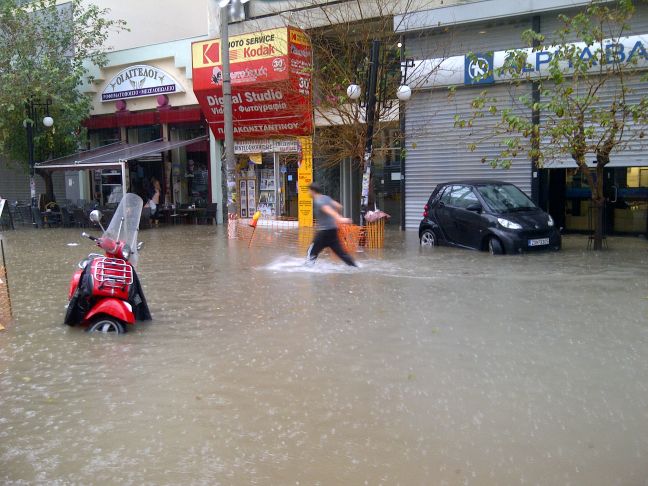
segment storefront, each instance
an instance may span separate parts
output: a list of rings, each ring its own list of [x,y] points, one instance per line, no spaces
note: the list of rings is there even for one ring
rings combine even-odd
[[[498,0],[487,0],[482,7],[486,12],[490,8],[503,16],[486,22],[478,20],[467,6],[441,8],[411,15],[407,23],[398,18],[394,21],[403,33],[406,51],[417,60],[410,86],[415,88],[413,96],[406,106],[406,225],[410,230],[418,227],[422,209],[435,185],[455,179],[499,179],[516,184],[552,215],[559,225],[567,231],[590,231],[593,227],[590,205],[590,191],[572,159],[561,160],[547,165],[541,170],[534,170],[529,160],[516,160],[509,169],[494,169],[480,162],[482,156],[495,156],[501,149],[499,145],[509,134],[493,137],[496,117],[481,119],[470,132],[473,141],[489,135],[489,143],[480,145],[478,153],[467,150],[467,131],[455,127],[455,117],[470,119],[472,112],[471,102],[483,90],[496,99],[500,110],[508,109],[519,116],[531,119],[531,113],[518,100],[521,95],[531,94],[531,82],[514,87],[495,76],[481,77],[480,73],[492,71],[504,57],[506,50],[521,46],[521,33],[532,28],[549,36],[559,26],[558,13],[570,14],[574,11],[533,12],[527,10],[520,16],[521,8]],[[627,234],[648,234],[648,156],[642,143],[630,143],[614,153],[604,175],[607,199],[606,225],[608,233]],[[628,54],[633,48],[641,54],[648,48],[648,36],[643,35],[648,17],[648,6],[638,6],[632,24],[638,29],[627,31]],[[628,96],[639,97],[645,95],[646,81],[637,76],[629,80],[631,91]],[[547,55],[541,52],[534,52],[539,70]]]
[[[312,225],[312,204],[306,187],[312,182],[312,141],[313,123],[310,82],[311,78],[312,54],[308,37],[301,31],[290,26],[230,37],[230,52],[236,164],[235,173],[227,176],[234,182],[233,197],[239,218],[249,218],[258,210],[267,217],[297,218],[300,224],[308,226]],[[223,98],[222,93],[222,69],[220,61],[220,41],[216,39],[194,43],[192,47],[194,91],[215,139],[224,140]]]
[[[137,193],[146,201],[151,198],[159,184],[161,205],[194,205],[204,207],[220,202],[220,166],[219,145],[209,134],[208,126],[193,92],[191,65],[191,39],[109,53],[107,66],[101,69],[94,67],[91,75],[97,80],[84,88],[93,101],[92,115],[85,123],[88,133],[88,150],[60,160],[48,162],[47,167],[56,171],[65,170],[65,198],[73,204],[97,204],[104,206],[118,203],[125,191]]]

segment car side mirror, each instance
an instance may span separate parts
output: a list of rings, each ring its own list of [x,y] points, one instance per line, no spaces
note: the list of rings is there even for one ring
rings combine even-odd
[[[482,212],[482,205],[478,203],[474,203],[465,208],[467,209],[466,210],[473,212],[480,213]]]

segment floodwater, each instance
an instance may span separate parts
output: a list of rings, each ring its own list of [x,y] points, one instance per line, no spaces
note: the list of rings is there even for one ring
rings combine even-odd
[[[4,233],[16,320],[0,336],[0,484],[408,485],[648,485],[648,241],[639,238],[611,239],[608,252],[588,253],[582,238],[567,238],[563,252],[507,257],[446,248],[419,250],[415,235],[391,234],[384,252],[359,255],[362,268],[355,271],[324,257],[313,269],[301,266],[301,256],[291,249],[249,249],[239,244],[228,245],[221,228],[181,226],[141,232],[145,244],[139,271],[155,320],[124,336],[95,336],[62,325],[69,278],[77,261],[93,248],[76,230],[26,230]]]

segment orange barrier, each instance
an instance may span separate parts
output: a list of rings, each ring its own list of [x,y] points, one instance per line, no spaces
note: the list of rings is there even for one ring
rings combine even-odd
[[[240,219],[235,216],[229,220],[228,233],[230,239],[242,240],[249,247],[293,248],[305,253],[312,241],[316,231],[314,227],[299,226],[297,220],[292,218],[277,218],[261,217],[253,227],[253,219]],[[360,245],[360,241],[363,234],[363,228],[356,225],[343,225],[339,231],[340,239],[346,250],[350,253],[355,253]]]
[[[366,247],[373,249],[379,249],[384,247],[385,225],[385,218],[381,218],[374,222],[368,223],[367,224],[364,229],[366,233],[366,237],[364,243]]]
[[[4,330],[4,326],[12,317],[12,310],[9,286],[6,269],[4,249],[3,243],[0,239],[0,330]]]

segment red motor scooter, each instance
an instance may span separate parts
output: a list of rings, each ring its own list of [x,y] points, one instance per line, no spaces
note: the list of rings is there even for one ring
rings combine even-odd
[[[79,267],[73,276],[70,285],[65,323],[71,326],[80,325],[86,326],[88,332],[96,332],[120,334],[126,332],[127,327],[138,321],[150,320],[151,316],[138,278],[135,270],[141,245],[137,241],[143,202],[139,196],[129,193],[123,197],[107,229],[101,225],[101,213],[97,210],[90,212],[90,220],[100,226],[104,234],[98,238],[85,233],[81,235],[93,241],[104,251],[105,255],[91,254],[79,263]]]

